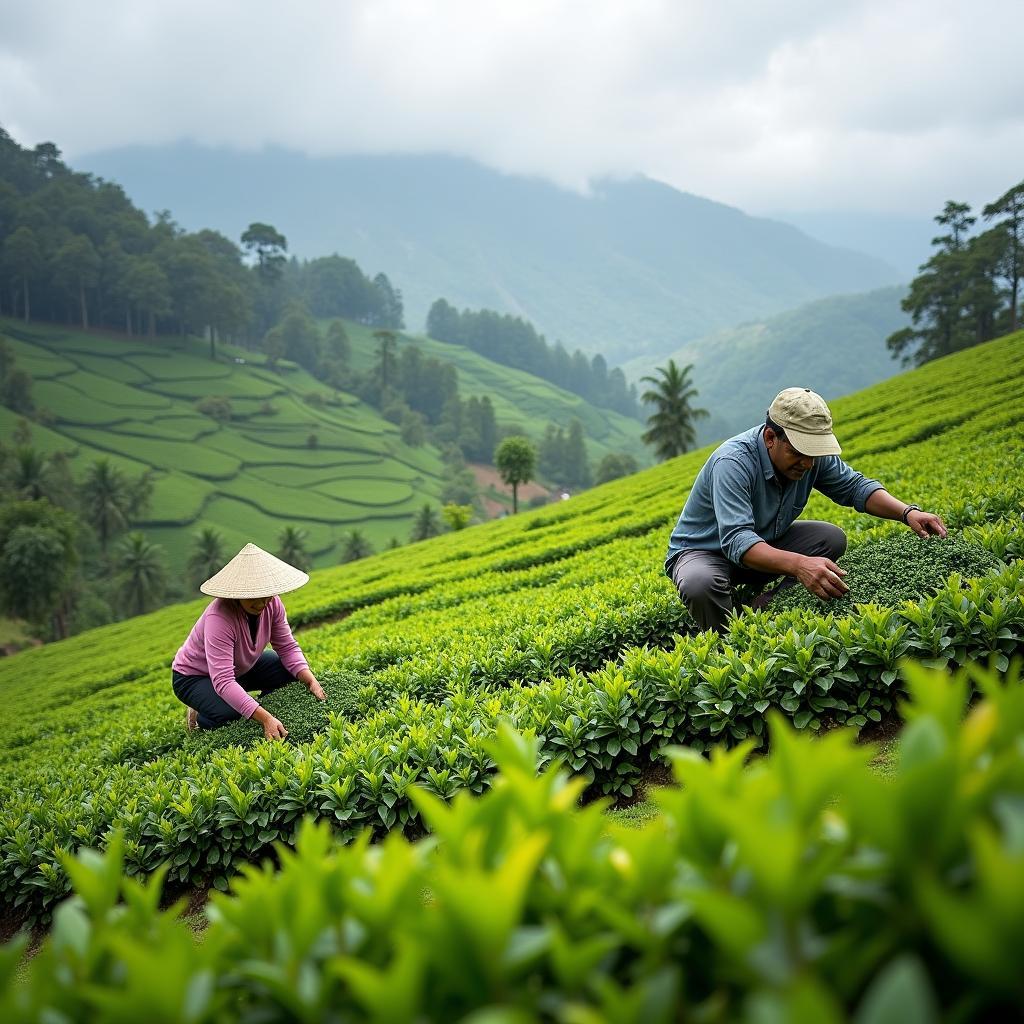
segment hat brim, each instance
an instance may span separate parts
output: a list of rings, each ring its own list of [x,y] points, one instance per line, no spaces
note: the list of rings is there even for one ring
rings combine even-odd
[[[271,597],[301,588],[310,579],[307,573],[281,560],[250,543],[245,546],[227,565],[200,586],[201,592],[214,597],[237,599],[258,599]]]
[[[795,450],[808,457],[817,457],[841,454],[841,448],[834,434],[814,434],[801,432],[790,428],[784,428],[786,438]]]

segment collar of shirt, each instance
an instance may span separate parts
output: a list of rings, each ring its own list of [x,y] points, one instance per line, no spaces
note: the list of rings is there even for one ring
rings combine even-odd
[[[763,474],[766,479],[771,479],[776,476],[775,468],[770,458],[764,439],[763,426],[758,428],[757,441],[756,440],[758,454]]]

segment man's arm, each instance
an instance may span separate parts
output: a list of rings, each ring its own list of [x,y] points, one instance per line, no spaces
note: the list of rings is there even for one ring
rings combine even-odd
[[[759,542],[746,551],[742,560],[747,567],[773,575],[783,574],[795,577],[805,588],[818,597],[826,600],[843,596],[849,589],[843,581],[846,572],[830,559],[818,556],[808,556],[774,547],[766,542]]]
[[[865,509],[869,514],[881,519],[902,521],[921,538],[932,536],[943,538],[947,537],[947,529],[941,517],[906,503],[896,498],[883,489],[879,489],[872,492],[866,502]]]

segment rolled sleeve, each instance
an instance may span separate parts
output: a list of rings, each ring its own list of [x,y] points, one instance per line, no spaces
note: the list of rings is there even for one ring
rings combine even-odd
[[[244,718],[250,718],[258,706],[257,701],[238,683],[235,673],[235,631],[230,622],[219,616],[211,616],[206,623],[204,645],[209,675],[215,691],[224,701]]]
[[[712,475],[712,499],[719,532],[719,539],[721,550],[729,560],[737,564],[742,564],[743,555],[754,545],[764,540],[754,531],[754,516],[752,494],[752,484],[749,470],[736,460],[723,458],[715,464]]]
[[[865,512],[867,499],[877,490],[884,489],[883,484],[877,480],[869,478],[854,470],[837,456],[828,456],[821,460],[814,486],[836,504],[855,508],[859,512]]]

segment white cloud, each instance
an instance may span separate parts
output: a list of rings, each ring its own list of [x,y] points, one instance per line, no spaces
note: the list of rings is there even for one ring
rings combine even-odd
[[[983,203],[1019,179],[1024,165],[1024,70],[1016,42],[1018,5],[1011,0],[856,2],[793,0],[772,4],[662,0],[298,0],[290,5],[264,0],[112,0],[88,6],[72,0],[0,1],[0,121],[23,145],[53,139],[69,157],[113,146],[183,139],[245,147],[276,144],[312,153],[442,151],[473,157],[503,170],[539,174],[578,188],[595,176],[639,171],[749,210],[833,208],[881,209],[931,214],[950,196]]]

